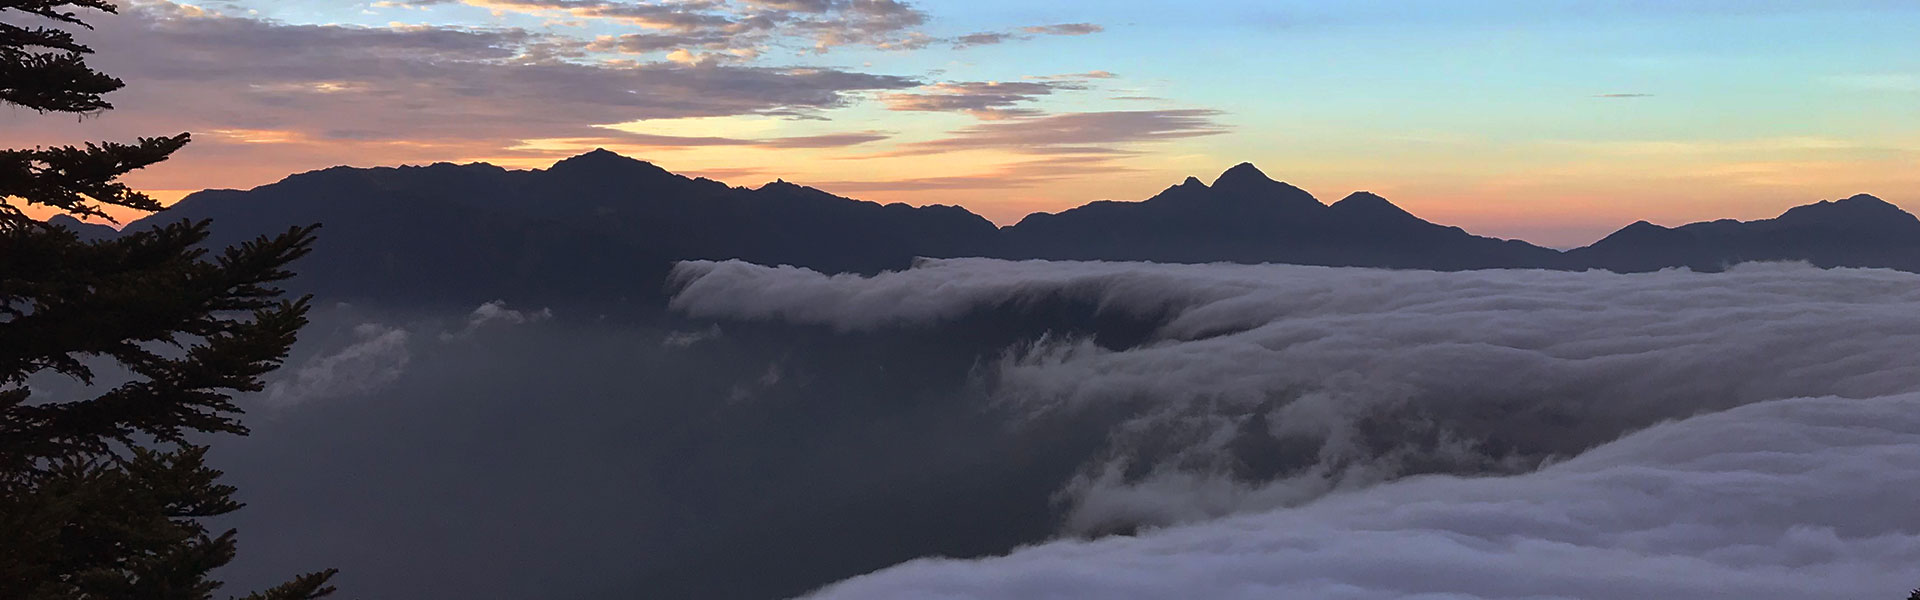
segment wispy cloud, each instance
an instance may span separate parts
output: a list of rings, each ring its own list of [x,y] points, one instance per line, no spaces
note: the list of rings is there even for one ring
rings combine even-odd
[[[951,168],[939,175],[814,182],[818,187],[839,193],[981,190],[1001,190],[1033,187],[1053,182],[1141,172],[1143,168],[1129,160],[1149,152],[1148,146],[1166,142],[1228,133],[1230,128],[1216,120],[1225,113],[1203,109],[1090,112],[1036,115],[1013,114],[949,132],[941,138],[899,144],[884,152],[842,157],[851,160],[921,157],[957,152],[982,151],[982,156],[1011,155],[994,164],[954,174]],[[984,109],[1016,112],[1021,109]]]
[[[1090,23],[1069,23],[1052,25],[1023,27],[1021,31],[1032,34],[1043,35],[1059,35],[1070,36],[1087,35],[1104,31],[1102,26]]]
[[[636,26],[653,32],[623,37],[629,42],[620,48],[635,52],[672,52],[718,51],[722,56],[755,55],[778,46],[800,45],[821,54],[842,46],[897,48],[919,46],[924,35],[915,30],[927,22],[927,14],[910,4],[896,0],[690,0],[642,3],[611,0],[462,0],[467,4],[502,12],[553,15]]]
[[[799,136],[760,138],[743,138],[719,136],[684,136],[648,133],[640,131],[629,131],[606,127],[605,135],[598,137],[572,138],[549,138],[529,141],[529,146],[547,148],[562,152],[575,152],[610,146],[656,148],[753,147],[795,149],[842,148],[889,139],[892,134],[880,131],[865,131]]]
[[[902,145],[893,155],[931,154],[989,148],[1025,154],[1103,154],[1115,152],[1119,146],[1225,134],[1230,129],[1214,120],[1225,113],[1208,109],[1172,109],[1067,113],[978,124],[951,132],[947,137]]]
[[[265,390],[265,402],[273,408],[284,409],[312,401],[363,394],[391,383],[404,373],[411,359],[408,343],[411,336],[407,329],[367,322],[353,329],[355,341],[336,351],[317,355],[290,369],[268,384]]]
[[[1035,75],[1023,76],[1023,79],[1049,81],[1079,81],[1113,79],[1119,77],[1115,73],[1103,70],[1095,70],[1086,72],[1045,75]]]
[[[619,137],[598,125],[650,120],[748,115],[807,118],[858,102],[874,92],[922,86],[918,79],[825,67],[780,67],[659,60],[602,61],[579,56],[582,44],[551,33],[508,27],[298,25],[156,1],[131,6],[121,15],[102,18],[84,39],[99,49],[98,66],[127,80],[130,86],[112,97],[122,109],[86,123],[30,115],[7,121],[6,144],[69,143],[77,139],[118,139],[184,129],[202,135],[167,168],[142,173],[145,188],[174,189],[265,183],[291,172],[338,164],[384,164],[440,160],[499,159],[527,153],[524,140]],[[733,139],[653,137],[642,141],[655,145],[732,145],[784,148],[838,147],[883,139],[868,126],[851,131],[810,131],[804,136]],[[221,179],[210,182],[196,165],[220,165]],[[630,38],[591,43],[640,43]]]
[[[963,35],[949,40],[954,48],[963,48],[999,44],[1014,41],[1030,40],[1038,36],[1076,36],[1087,35],[1104,31],[1102,26],[1090,23],[1063,24],[1021,27],[1013,30],[980,32]]]
[[[1041,115],[1041,110],[1015,107],[1061,90],[1082,89],[1080,85],[1064,82],[1040,81],[1022,81],[1017,82],[944,82],[923,87],[913,92],[884,93],[879,98],[888,109],[896,111],[939,112],[963,112],[985,120],[998,120],[1016,117]]]
[[[1098,175],[1114,175],[1138,170],[1115,160],[1133,154],[1123,151],[1097,155],[1091,154],[1052,156],[1029,160],[1010,162],[968,173],[883,180],[827,181],[812,183],[817,187],[837,193],[887,192],[902,192],[940,190],[974,190],[1027,188],[1047,183]]]
[[[537,311],[525,311],[509,308],[504,301],[497,300],[481,304],[468,315],[464,327],[456,331],[441,332],[440,339],[446,341],[469,338],[482,329],[494,325],[519,325],[539,322],[551,319],[553,315],[551,308],[543,308]]]

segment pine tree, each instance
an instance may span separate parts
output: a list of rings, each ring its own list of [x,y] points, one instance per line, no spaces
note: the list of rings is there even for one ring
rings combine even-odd
[[[108,218],[104,205],[152,211],[161,205],[117,180],[124,174],[162,161],[190,140],[186,134],[119,143],[0,151],[0,355],[0,599],[210,599],[220,585],[208,573],[232,560],[236,551],[235,531],[213,534],[200,521],[241,508],[206,462],[205,434],[246,434],[231,395],[261,389],[263,376],[280,366],[306,319],[308,299],[285,300],[276,283],[292,276],[286,265],[310,251],[314,227],[297,228],[211,254],[198,246],[208,236],[208,222],[182,222],[89,244],[67,229],[28,219],[20,207],[40,204],[79,217]],[[92,114],[113,108],[102,96],[123,86],[121,81],[91,68],[85,58],[93,51],[61,27],[91,29],[76,11],[116,12],[108,0],[0,0],[0,19],[50,21],[49,26],[25,27],[0,21],[0,102],[44,113]],[[328,570],[312,573],[246,598],[268,600],[314,599],[331,593]],[[100,393],[92,398],[43,397],[27,381],[35,376],[71,378]],[[109,376],[124,383],[98,383]]]

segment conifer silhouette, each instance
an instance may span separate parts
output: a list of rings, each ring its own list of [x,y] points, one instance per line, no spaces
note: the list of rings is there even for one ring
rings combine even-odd
[[[235,532],[211,533],[200,520],[241,508],[205,461],[207,449],[188,437],[200,433],[246,433],[231,395],[262,389],[262,376],[279,367],[307,318],[308,299],[285,300],[275,284],[293,275],[285,266],[310,251],[314,227],[297,228],[210,254],[197,246],[208,236],[208,222],[183,222],[96,242],[82,242],[73,231],[32,220],[21,209],[35,204],[79,217],[107,218],[106,205],[154,211],[161,205],[117,180],[129,172],[160,162],[190,141],[186,133],[121,142],[0,151],[0,364],[0,598],[209,599],[221,585],[208,574],[236,556]],[[0,102],[44,113],[92,114],[113,108],[102,96],[123,86],[122,82],[88,66],[90,52],[68,29],[90,29],[80,12],[116,12],[108,0],[0,0],[0,18],[46,21],[39,28],[0,22]],[[253,600],[311,599],[331,594],[328,569],[246,597]],[[35,374],[64,376],[85,384],[92,398],[50,397],[27,384]],[[100,382],[108,374],[119,384],[108,387]]]

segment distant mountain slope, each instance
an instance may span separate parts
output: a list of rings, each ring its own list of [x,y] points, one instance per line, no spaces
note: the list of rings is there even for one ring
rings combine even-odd
[[[81,239],[87,241],[94,241],[116,237],[119,232],[112,227],[107,225],[87,223],[65,214],[57,214],[47,220],[48,224],[67,228],[72,231]]]
[[[1776,218],[1744,222],[1728,219],[1667,228],[1641,221],[1628,226],[1591,245],[1566,252],[1564,260],[1571,266],[1633,272],[1683,266],[1699,271],[1719,271],[1739,262],[1758,261],[1803,260],[1821,267],[1877,267],[1920,272],[1920,219],[1872,195],[1857,195],[1850,198],[1794,207]]]
[[[299,288],[346,300],[366,298],[459,302],[492,297],[514,300],[652,301],[664,297],[664,278],[673,260],[738,258],[768,264],[791,264],[828,271],[867,272],[904,268],[917,256],[965,256],[985,253],[998,231],[989,221],[957,207],[886,205],[854,200],[780,182],[752,190],[676,175],[644,162],[598,151],[561,161],[546,170],[512,171],[485,164],[363,169],[340,167],[291,176],[280,182],[246,191],[216,190],[195,193],[173,207],[128,225],[139,228],[185,219],[215,219],[216,244],[228,244],[300,224],[323,223],[315,254],[302,262]]]
[[[212,190],[193,194],[173,207],[128,225],[135,228],[185,219],[215,219],[215,244],[229,244],[297,225],[324,224],[316,254],[301,263],[298,290],[320,292],[326,299],[466,303],[495,299],[531,302],[656,303],[665,297],[664,279],[674,260],[736,258],[758,263],[795,265],[828,272],[873,272],[907,267],[915,257],[983,256],[1016,259],[1127,260],[1163,262],[1260,262],[1445,270],[1496,268],[1606,269],[1626,272],[1685,266],[1706,272],[1752,260],[1805,260],[1821,266],[1885,267],[1920,272],[1920,219],[1870,195],[1797,207],[1774,219],[1746,222],[1726,220],[1669,228],[1637,222],[1588,247],[1562,252],[1518,241],[1489,238],[1425,221],[1372,193],[1358,192],[1328,206],[1298,187],[1271,179],[1250,164],[1235,165],[1208,185],[1193,177],[1142,202],[1100,201],[1057,213],[1037,213],[1003,229],[960,207],[871,203],[779,181],[752,190],[674,174],[648,163],[598,149],[539,170],[509,170],[485,164],[387,168],[333,168],[301,174],[250,191]],[[89,239],[113,234],[110,229],[57,218]]]
[[[1097,202],[1055,214],[1037,213],[1006,229],[1005,257],[1018,258],[1137,260],[1164,262],[1272,262],[1300,264],[1453,270],[1491,268],[1545,268],[1555,266],[1559,252],[1525,243],[1474,236],[1456,227],[1441,226],[1417,218],[1377,195],[1360,191],[1328,207],[1300,188],[1270,179],[1251,164],[1241,164],[1225,172],[1210,187],[1193,177],[1143,202]]]

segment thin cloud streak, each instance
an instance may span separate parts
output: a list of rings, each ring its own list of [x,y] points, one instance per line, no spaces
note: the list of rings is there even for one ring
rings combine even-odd
[[[979,124],[953,131],[945,138],[905,144],[884,156],[903,156],[941,153],[980,149],[1003,149],[1026,154],[1042,154],[1100,152],[1111,146],[1165,141],[1225,134],[1230,129],[1214,120],[1224,112],[1208,109],[1154,110],[1068,113]]]

